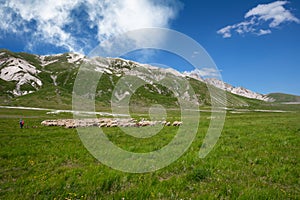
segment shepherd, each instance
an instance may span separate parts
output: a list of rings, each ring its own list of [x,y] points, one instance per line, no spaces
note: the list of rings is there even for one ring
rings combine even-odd
[[[22,129],[24,125],[24,120],[20,119],[19,125],[20,123],[20,128]]]

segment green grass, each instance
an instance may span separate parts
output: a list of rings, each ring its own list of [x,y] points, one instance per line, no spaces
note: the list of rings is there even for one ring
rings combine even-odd
[[[70,118],[69,114],[52,116],[46,115],[44,111],[34,111],[11,109],[0,109],[0,199],[119,199],[123,198],[128,199],[300,199],[300,165],[299,161],[300,157],[299,147],[300,139],[300,113],[261,113],[227,114],[225,125],[221,136],[216,146],[205,159],[201,159],[197,156],[209,123],[209,113],[201,113],[201,119],[197,136],[188,151],[179,159],[167,167],[151,173],[139,174],[124,173],[110,168],[102,164],[89,154],[81,142],[75,129],[68,129],[56,127],[43,127],[39,125],[43,119],[58,118]],[[145,152],[160,148],[173,138],[177,129],[176,127],[166,127],[155,137],[148,140],[144,139],[129,139],[117,128],[105,128],[105,132],[112,141],[121,147],[136,152]],[[20,117],[23,117],[28,128],[20,129],[18,123]],[[172,118],[176,118],[176,112],[170,112]]]
[[[276,102],[300,102],[300,96],[293,95],[289,94],[277,93],[272,93],[267,95],[270,96],[268,97],[274,98]]]
[[[38,57],[34,55],[25,53],[14,53],[0,48],[0,52],[6,52],[2,57],[12,57],[24,59],[41,71],[36,76],[41,80],[43,84],[37,92],[29,83],[20,87],[22,91],[36,91],[32,94],[19,97],[12,95],[10,91],[15,90],[17,82],[0,81],[0,105],[28,106],[50,108],[56,108],[71,109],[71,105],[74,82],[77,76],[79,67],[81,65],[73,64],[67,62],[68,58],[66,54],[45,57],[43,61],[58,61],[42,67],[42,64]],[[154,103],[159,103],[168,108],[172,108],[177,107],[178,103],[176,97],[171,90],[164,86],[154,83],[153,85],[149,84],[144,85],[137,89],[131,99],[132,105],[136,107],[146,107]],[[108,107],[110,106],[112,94],[116,85],[121,78],[114,73],[111,75],[104,73],[98,83],[95,98],[97,106],[102,107]],[[192,87],[199,102],[203,106],[211,106],[211,98],[206,84],[192,78],[186,78],[186,79]],[[265,102],[246,98],[226,92],[227,100],[227,106],[237,108],[245,108],[261,106]],[[117,59],[111,63],[111,68],[116,69],[125,68],[137,71],[146,75],[149,73],[147,69],[133,65],[130,61],[128,65],[120,65],[121,60]],[[165,80],[165,83],[174,84],[173,80],[174,76],[170,76]],[[55,86],[51,78],[51,74],[57,76],[56,82],[58,84]],[[160,72],[154,70],[152,73],[160,74]],[[83,75],[86,72],[80,71]],[[4,64],[1,68],[5,67]],[[220,89],[215,89],[220,91]]]

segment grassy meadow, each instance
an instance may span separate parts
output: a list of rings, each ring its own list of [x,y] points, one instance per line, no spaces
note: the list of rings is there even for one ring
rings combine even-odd
[[[36,111],[0,108],[0,199],[300,199],[300,112],[274,113],[253,112],[239,113],[227,113],[224,129],[221,136],[213,150],[203,160],[198,157],[199,150],[209,125],[210,113],[206,112],[202,113],[197,135],[191,146],[181,158],[167,167],[151,173],[137,174],[126,173],[114,170],[102,164],[93,157],[83,145],[75,129],[67,129],[59,127],[44,127],[39,124],[45,119],[68,118],[73,117],[68,114],[46,115],[46,111]],[[113,142],[123,148],[135,152],[146,152],[158,149],[167,144],[174,136],[178,127],[165,127],[155,138],[130,140],[126,137],[119,128],[104,128],[104,131]],[[25,128],[20,129],[18,122],[21,116],[25,121]],[[176,118],[175,111],[171,117]]]

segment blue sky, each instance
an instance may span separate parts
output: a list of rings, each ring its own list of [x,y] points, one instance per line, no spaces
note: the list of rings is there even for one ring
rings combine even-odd
[[[183,33],[194,39],[205,48],[217,65],[224,81],[236,86],[241,86],[260,93],[281,92],[300,95],[300,84],[299,80],[300,70],[300,1],[296,0],[284,1],[256,0],[246,1],[234,0],[220,1],[216,0],[204,1],[178,1],[164,0],[160,1],[142,0],[114,0],[106,2],[94,0],[68,0],[64,1],[34,0],[25,2],[17,0],[0,0],[0,48],[5,48],[15,52],[24,51],[37,54],[49,54],[74,51],[86,54],[95,47],[114,35],[124,31],[147,27],[161,27],[173,29]],[[145,58],[141,58],[140,54],[133,54],[127,57],[140,61],[165,64],[182,71],[191,69],[188,63],[164,52],[156,52]]]

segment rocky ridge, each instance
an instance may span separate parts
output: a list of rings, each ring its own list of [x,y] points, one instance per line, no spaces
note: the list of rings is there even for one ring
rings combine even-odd
[[[136,62],[119,58],[102,58],[90,59],[81,54],[71,53],[39,56],[37,55],[30,55],[35,57],[30,59],[24,56],[15,56],[12,54],[4,51],[0,53],[0,79],[10,82],[15,82],[15,88],[12,90],[6,91],[14,96],[21,96],[32,93],[43,87],[44,81],[40,74],[49,73],[55,87],[58,85],[59,68],[55,67],[56,65],[63,66],[70,66],[70,68],[65,67],[65,71],[70,71],[69,68],[77,69],[77,71],[82,62],[89,62],[94,65],[94,71],[119,77],[123,75],[129,75],[138,77],[154,87],[158,93],[162,93],[161,88],[160,90],[154,82],[162,79],[167,76],[174,77],[174,84],[181,84],[176,81],[176,77],[187,77],[195,79],[204,83],[209,84],[233,94],[245,97],[269,102],[274,100],[266,95],[259,94],[243,87],[235,87],[220,80],[216,79],[204,79],[196,73],[192,72],[180,72],[170,68],[169,69],[161,68],[145,64],[141,64]],[[188,99],[189,94],[185,94],[187,100],[194,101],[193,99]],[[183,95],[178,93],[175,96]],[[35,59],[35,63],[31,62]],[[69,78],[70,74],[69,75],[65,78]],[[66,81],[62,84],[65,85]],[[126,97],[126,91],[124,93]]]

